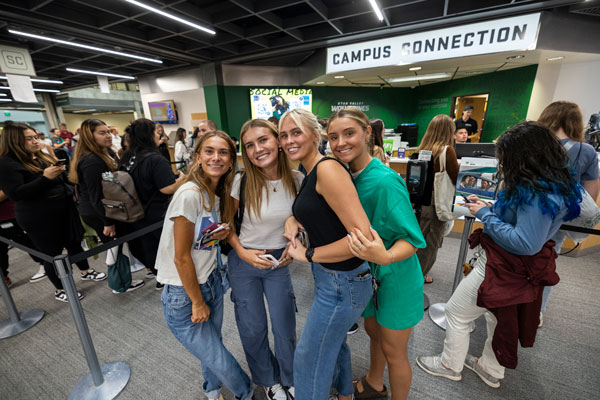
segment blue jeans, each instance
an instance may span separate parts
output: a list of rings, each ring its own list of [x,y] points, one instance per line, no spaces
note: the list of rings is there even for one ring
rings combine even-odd
[[[222,341],[221,331],[223,318],[223,292],[219,270],[215,268],[206,283],[200,286],[204,300],[210,309],[210,316],[208,321],[201,323],[191,323],[192,303],[183,286],[165,285],[162,295],[163,311],[168,327],[177,339],[187,350],[201,361],[204,379],[203,390],[207,398],[218,398],[223,384],[239,399],[248,400],[252,398],[253,389],[249,378],[234,358],[225,347]]]
[[[317,263],[311,263],[315,284],[315,297],[295,353],[294,364],[294,377],[296,398],[304,400],[322,400],[328,398],[331,386],[335,387],[340,395],[349,397],[353,392],[351,358],[349,349],[346,343],[347,332],[359,317],[372,296],[372,287],[369,263],[365,262],[351,271],[337,271],[328,269]]]
[[[235,307],[235,315],[238,329],[246,357],[252,376],[253,383],[265,387],[272,386],[280,381],[284,386],[294,386],[293,375],[293,360],[296,343],[295,297],[293,290],[290,272],[288,266],[265,270],[255,268],[241,259],[234,250],[228,254],[228,275],[231,288],[231,297]],[[267,299],[273,334],[275,355],[270,350],[268,338],[268,324],[263,295]],[[271,253],[275,258],[279,259],[284,249],[280,249]]]

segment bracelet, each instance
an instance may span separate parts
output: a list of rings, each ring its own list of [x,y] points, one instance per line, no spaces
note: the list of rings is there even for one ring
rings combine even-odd
[[[387,252],[391,255],[391,260],[389,264],[388,265],[393,263],[394,261],[394,255],[392,251],[391,250]]]

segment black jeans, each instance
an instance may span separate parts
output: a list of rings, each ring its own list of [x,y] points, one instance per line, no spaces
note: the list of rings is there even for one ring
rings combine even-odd
[[[19,225],[15,219],[12,219],[0,222],[0,235],[6,238],[31,248],[36,249],[36,248],[31,239],[23,230]],[[5,277],[8,276],[9,259],[8,254],[8,244],[0,241],[0,267]],[[35,256],[31,255],[30,256],[36,263],[40,264],[44,261]]]
[[[82,238],[80,234],[72,232],[73,225],[79,222],[70,220],[79,215],[72,207],[76,207],[72,200],[68,198],[62,197],[53,199],[46,199],[40,202],[39,206],[29,208],[24,212],[20,210],[17,203],[16,218],[19,223],[27,233],[35,245],[41,252],[53,257],[60,255],[65,247],[71,256],[83,252],[81,245]],[[64,289],[52,263],[44,262],[45,271],[49,279],[57,289]],[[76,264],[81,271],[89,269],[88,260],[82,260]]]

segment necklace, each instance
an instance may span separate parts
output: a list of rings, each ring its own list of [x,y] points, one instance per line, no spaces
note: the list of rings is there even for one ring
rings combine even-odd
[[[272,188],[273,192],[277,192],[277,187],[280,181],[278,180],[276,181],[269,181],[269,186]]]

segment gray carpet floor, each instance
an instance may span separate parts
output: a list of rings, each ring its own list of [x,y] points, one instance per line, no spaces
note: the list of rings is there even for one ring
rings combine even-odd
[[[488,388],[474,373],[465,369],[461,383],[426,375],[414,362],[416,355],[440,353],[443,346],[444,332],[426,316],[415,328],[408,346],[413,372],[410,399],[583,399],[600,398],[600,300],[596,282],[600,281],[600,252],[579,258],[559,257],[557,264],[561,282],[553,291],[534,348],[520,349],[518,369],[508,371],[499,389]],[[202,377],[199,362],[178,343],[166,327],[161,311],[160,294],[154,287],[154,281],[148,281],[145,287],[129,294],[113,295],[105,283],[83,282],[76,278],[76,285],[85,296],[82,303],[100,362],[125,361],[132,367],[131,381],[119,397],[124,400],[179,399],[204,399],[201,389]],[[15,337],[0,341],[0,399],[14,400],[29,399],[65,399],[78,380],[87,373],[88,369],[68,305],[53,300],[53,287],[47,279],[33,285],[27,281],[37,270],[37,265],[21,251],[12,248],[10,252],[10,276],[15,283],[11,291],[19,311],[40,307],[46,311],[44,319],[33,328]],[[449,299],[460,240],[447,238],[431,273],[435,282],[424,287],[432,303]],[[313,281],[308,265],[296,263],[291,266],[298,307],[298,337],[302,330],[313,296]],[[357,377],[364,375],[368,368],[368,338],[361,323],[361,330],[347,339],[352,352],[353,373]],[[248,370],[234,320],[232,303],[227,299],[225,305],[224,342],[246,371]],[[471,336],[470,353],[480,355],[485,338],[485,321],[481,318]],[[107,271],[101,257],[91,263],[97,270]],[[0,308],[0,321],[7,319],[8,315],[3,304]],[[257,399],[264,399],[264,392],[257,390]],[[224,399],[232,399],[231,394],[225,390]],[[138,272],[133,277],[142,279],[144,272]]]

